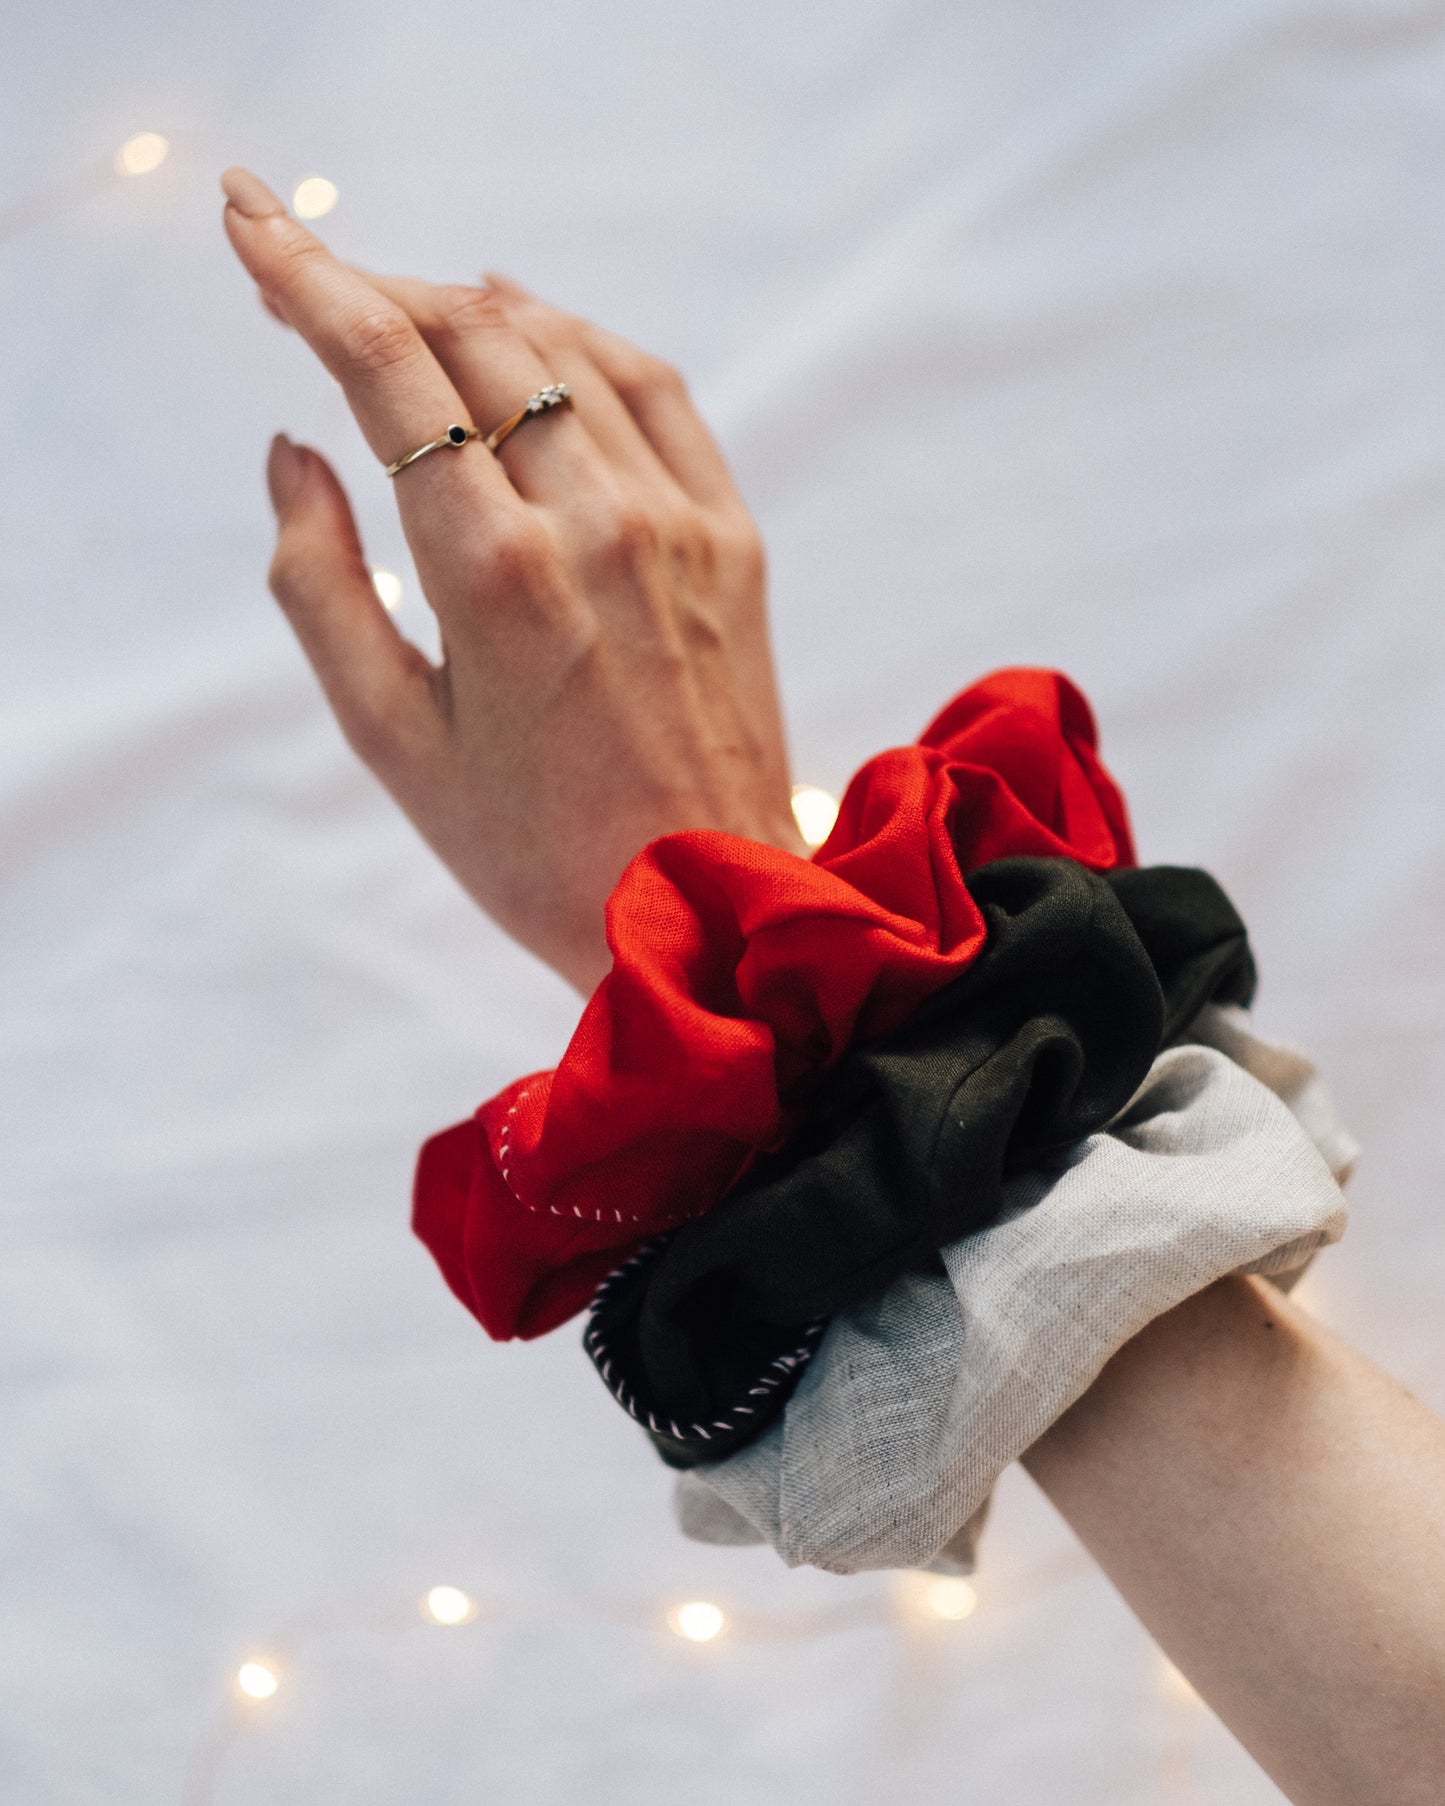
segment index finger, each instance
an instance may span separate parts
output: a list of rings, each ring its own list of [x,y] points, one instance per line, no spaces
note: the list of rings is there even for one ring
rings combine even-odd
[[[465,404],[404,310],[339,261],[289,213],[266,185],[245,169],[229,169],[221,179],[228,203],[224,217],[230,242],[252,277],[340,382],[369,445],[384,465],[444,435],[450,425],[472,426]],[[459,456],[447,451],[399,473],[400,502],[405,512],[414,499],[454,494],[459,483],[473,498],[489,496],[496,505],[519,500],[497,461],[467,446]]]

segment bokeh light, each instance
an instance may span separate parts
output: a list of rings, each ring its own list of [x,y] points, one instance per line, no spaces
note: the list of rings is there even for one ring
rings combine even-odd
[[[292,202],[293,210],[298,218],[309,220],[319,218],[329,213],[337,203],[339,195],[336,185],[323,176],[310,176],[299,182],[293,192]]]
[[[237,1685],[244,1694],[255,1701],[263,1701],[272,1697],[280,1685],[278,1672],[269,1663],[258,1661],[248,1661],[241,1666],[237,1674]]]
[[[797,784],[792,789],[792,809],[800,832],[806,844],[812,849],[822,845],[831,831],[839,811],[839,802],[826,791],[811,785]]]
[[[460,1589],[449,1585],[438,1585],[428,1591],[422,1601],[423,1615],[438,1625],[453,1626],[467,1622],[476,1616],[477,1607],[472,1598]]]
[[[1185,1704],[1196,1705],[1200,1703],[1198,1693],[1184,1674],[1169,1659],[1160,1656],[1160,1681],[1163,1692],[1172,1699]]]
[[[921,1590],[921,1602],[925,1609],[935,1617],[950,1621],[961,1621],[969,1617],[977,1607],[977,1594],[967,1579],[937,1575],[926,1581]]]
[[[117,172],[128,177],[149,173],[159,167],[168,158],[170,147],[168,140],[160,134],[148,131],[136,134],[126,140],[115,153],[114,164]]]
[[[713,1641],[722,1631],[726,1623],[726,1615],[718,1605],[705,1601],[691,1601],[676,1607],[669,1615],[669,1624],[676,1634],[689,1641],[700,1643]]]
[[[374,568],[371,574],[374,591],[388,613],[394,613],[403,599],[404,589],[401,579],[392,571],[382,568]]]

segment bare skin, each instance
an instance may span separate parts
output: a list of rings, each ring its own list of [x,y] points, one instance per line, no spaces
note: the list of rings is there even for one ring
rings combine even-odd
[[[502,277],[476,289],[369,276],[337,263],[253,175],[226,174],[226,232],[269,307],[303,336],[342,385],[371,448],[384,465],[460,422],[488,430],[550,381],[570,383],[577,407],[528,422],[493,455],[476,443],[426,457],[396,478],[396,502],[446,649],[437,667],[401,638],[374,595],[347,498],[320,455],[277,439],[267,469],[280,532],[270,581],[348,739],[481,907],[586,993],[608,969],[602,903],[628,859],[654,836],[686,827],[721,828],[800,853],[767,632],[762,551],[755,528],[675,371],[615,337],[549,306]],[[1088,1394],[1030,1451],[1025,1463],[1171,1657],[1298,1806],[1439,1806],[1445,1782],[1445,1427],[1414,1399],[1261,1281],[1226,1281],[1168,1314],[1118,1354]]]
[[[1445,1797],[1445,1425],[1402,1388],[1266,1282],[1240,1278],[1215,1285],[1153,1323],[1118,1354],[1089,1391],[1029,1452],[1023,1462],[1175,1664],[1283,1791],[1298,1806],[1438,1806]]]
[[[767,636],[762,543],[721,457],[670,366],[494,277],[485,288],[368,278],[336,261],[253,175],[227,172],[226,232],[271,309],[301,333],[343,387],[365,437],[384,465],[460,423],[488,431],[549,382],[568,382],[576,405],[527,422],[492,455],[475,442],[426,457],[395,478],[396,501],[423,588],[441,626],[446,658],[436,668],[399,635],[373,591],[348,501],[325,460],[281,437],[273,444],[267,478],[281,528],[270,580],[349,741],[478,904],[586,994],[609,969],[601,906],[628,859],[654,836],[687,827],[716,828],[805,853],[791,813],[785,746]]]

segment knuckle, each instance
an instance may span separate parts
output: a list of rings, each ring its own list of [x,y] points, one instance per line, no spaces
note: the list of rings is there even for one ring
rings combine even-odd
[[[484,574],[486,588],[511,594],[539,592],[550,585],[553,577],[554,554],[548,535],[538,523],[523,516],[491,531],[477,562]]]
[[[629,344],[619,343],[614,350],[611,358],[614,384],[624,394],[684,397],[687,393],[685,380],[680,370],[666,360]]]
[[[535,306],[538,329],[547,336],[551,342],[571,348],[584,345],[588,324],[579,317],[549,305],[540,303]]]
[[[650,562],[672,537],[665,513],[630,491],[623,483],[609,477],[598,478],[577,518],[578,549],[585,563],[605,574],[633,571]]]
[[[682,592],[708,593],[714,587],[718,571],[718,547],[706,524],[686,510],[665,509],[648,517],[645,531],[638,522],[626,521],[621,530],[621,548],[634,565],[654,566],[667,587]]]
[[[719,562],[726,568],[734,582],[751,587],[760,587],[766,581],[766,556],[762,538],[751,518],[744,513],[735,521],[729,520],[716,530],[716,540]]]
[[[385,373],[409,362],[416,353],[417,336],[411,324],[399,310],[377,307],[358,313],[342,325],[339,335],[339,349],[342,357],[349,365],[374,374]]]
[[[695,642],[687,624],[670,616],[660,622],[647,647],[647,662],[653,677],[671,686],[683,686],[695,672],[700,654],[706,650]]]
[[[288,220],[279,223],[272,235],[268,260],[271,266],[267,273],[268,281],[281,290],[290,286],[300,272],[329,257],[329,253],[298,222]]]
[[[279,604],[288,611],[303,592],[309,572],[309,563],[299,546],[284,534],[276,546],[268,571],[268,587]]]
[[[686,517],[674,524],[670,537],[674,557],[681,570],[709,586],[718,572],[721,550],[717,535],[704,521],[694,517]]]
[[[714,655],[725,649],[728,637],[714,607],[690,594],[682,599],[675,612],[677,629],[680,639],[692,657]]]
[[[552,659],[556,666],[574,672],[587,668],[597,657],[603,642],[602,625],[595,611],[586,605],[571,604],[560,606],[553,610],[547,623]]]
[[[691,507],[669,519],[666,540],[675,565],[686,580],[708,593],[720,587],[730,592],[760,588],[765,580],[765,557],[762,540],[750,517],[740,511],[738,518],[722,517]]]
[[[687,393],[686,381],[680,369],[665,360],[651,356],[647,356],[647,385],[657,393],[677,398],[684,398]]]
[[[580,323],[559,308],[533,297],[522,299],[499,301],[509,319],[513,321],[532,339],[545,338],[550,342],[575,342],[580,336]]]
[[[629,345],[621,344],[611,348],[607,362],[608,372],[614,385],[624,397],[644,392],[649,387],[648,355]]]
[[[436,325],[441,334],[458,338],[507,327],[506,313],[499,299],[490,290],[464,285],[448,285],[438,293],[436,305]]]
[[[544,311],[538,321],[539,334],[545,337],[549,345],[570,352],[585,352],[587,324],[580,318],[560,310],[548,308]]]
[[[565,319],[536,315],[529,315],[516,320],[518,331],[547,363],[549,380],[567,380],[575,382],[576,354],[581,346],[579,336],[568,329]]]
[[[610,563],[633,570],[647,562],[658,552],[662,537],[660,523],[646,507],[629,498],[615,504],[608,510],[602,533],[602,552]]]

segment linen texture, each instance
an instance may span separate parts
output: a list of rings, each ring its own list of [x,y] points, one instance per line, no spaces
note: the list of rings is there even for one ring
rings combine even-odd
[[[1317,1251],[1343,1234],[1346,1214],[1341,1188],[1359,1152],[1307,1058],[1254,1037],[1241,1010],[1210,1008],[1191,1026],[1189,1043],[1162,1052],[1134,1099],[1114,1122],[1043,1166],[1010,1179],[1001,1220],[942,1249],[942,1272],[905,1275],[875,1299],[836,1317],[782,1416],[742,1452],[679,1476],[675,1498],[679,1525],[693,1539],[717,1543],[769,1542],[790,1566],[810,1565],[840,1573],[916,1565],[971,1572],[979,1530],[996,1480],[1090,1384],[1113,1353],[1157,1316],[1228,1273],[1259,1272],[1292,1284]]]

